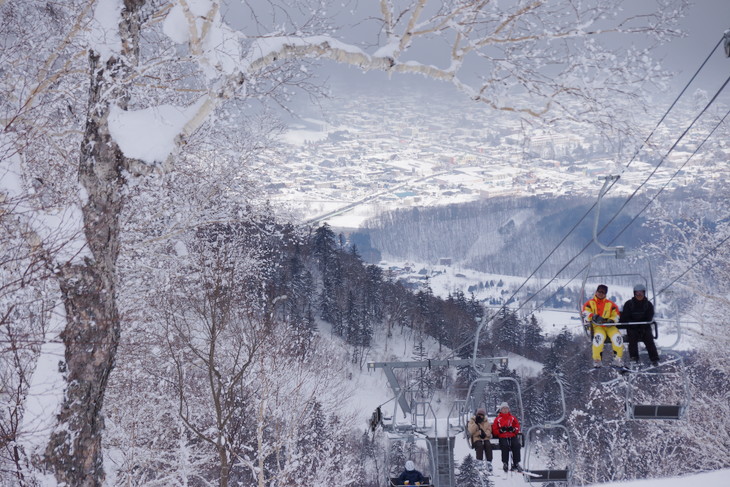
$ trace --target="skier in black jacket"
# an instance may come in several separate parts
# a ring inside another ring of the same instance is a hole
[[[653,305],[646,297],[646,287],[642,284],[637,284],[634,288],[634,297],[626,302],[620,314],[620,323],[630,323],[643,322],[647,324],[631,325],[627,326],[628,349],[631,362],[635,366],[639,364],[639,356],[638,345],[639,341],[643,341],[649,356],[649,358],[653,366],[658,365],[659,359],[658,351],[653,338],[650,322],[654,320],[654,309]]]
[[[425,484],[426,478],[419,471],[415,469],[415,465],[413,461],[409,460],[405,462],[405,469],[397,479],[396,481],[396,485],[418,485]]]

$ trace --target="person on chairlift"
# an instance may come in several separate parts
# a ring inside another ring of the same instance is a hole
[[[520,452],[521,445],[517,436],[520,432],[520,424],[517,418],[511,414],[508,403],[504,402],[500,406],[499,412],[492,424],[493,435],[499,439],[499,443],[502,454],[503,469],[506,473],[509,469],[509,459],[510,451],[512,454],[512,463],[511,470],[515,471],[522,472],[522,468],[520,464]]]
[[[611,341],[614,355],[614,364],[618,366],[622,366],[623,346],[623,338],[621,333],[615,324],[619,318],[619,313],[618,306],[612,301],[606,297],[609,288],[604,284],[600,284],[597,288],[594,296],[584,304],[583,310],[587,315],[587,319],[592,325],[593,334],[592,341],[592,355],[594,368],[601,367],[602,363],[602,355],[604,343],[608,337]]]
[[[646,297],[646,287],[642,284],[637,284],[633,289],[633,297],[625,303],[620,314],[620,323],[643,323],[645,324],[627,325],[628,348],[629,356],[632,367],[638,368],[639,364],[639,341],[643,342],[649,356],[652,366],[657,366],[659,362],[659,356],[654,340],[650,323],[654,320],[654,309],[653,305]]]
[[[480,461],[484,459],[486,452],[486,461],[488,470],[492,472],[492,464],[493,456],[492,447],[490,440],[492,437],[492,429],[488,419],[484,408],[478,408],[474,416],[468,421],[467,429],[471,439],[471,444],[476,453],[476,458]]]
[[[397,479],[397,485],[425,485],[425,477],[419,471],[415,469],[415,465],[413,461],[409,460],[405,464],[405,469],[400,475]]]

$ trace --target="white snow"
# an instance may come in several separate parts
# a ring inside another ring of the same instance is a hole
[[[367,54],[358,47],[344,43],[334,38],[327,36],[295,37],[289,36],[277,36],[275,37],[265,37],[258,39],[253,43],[249,52],[242,66],[242,71],[246,71],[249,66],[274,53],[283,51],[287,46],[294,47],[304,47],[316,45],[327,45],[334,49],[350,54],[355,54],[370,58]]]
[[[122,0],[98,0],[95,7],[93,20],[90,24],[90,30],[88,34],[88,40],[91,48],[99,54],[102,61],[120,53],[122,47],[119,32],[119,24],[121,20]]]
[[[618,487],[686,487],[689,485],[696,485],[704,487],[727,487],[730,476],[730,469],[724,469],[692,475],[671,478],[653,479],[638,480],[626,482],[619,482],[608,484],[597,484],[600,485],[612,485]]]
[[[726,487],[728,484],[728,476],[730,476],[730,469],[725,469],[678,477],[637,480],[624,482],[618,482],[602,484],[590,484],[598,486],[605,487],[611,486],[614,487],[686,487],[689,485],[700,485],[703,487]],[[499,475],[492,477],[495,481],[495,487],[524,487],[530,485],[540,485],[527,483],[521,475],[510,473],[506,479],[500,477]]]
[[[182,6],[176,3],[170,10],[167,15],[163,24],[163,32],[174,42],[180,44],[187,42],[190,37],[190,33],[189,28]]]
[[[240,67],[240,61],[242,56],[238,33],[234,31],[221,21],[220,12],[216,3],[209,0],[188,0],[185,5],[189,8],[187,14],[182,4],[175,4],[168,13],[163,24],[163,32],[174,42],[179,44],[191,42],[199,46],[202,52],[196,52],[201,62],[201,66],[206,76],[210,79],[214,79],[222,73],[229,74],[236,72]]]
[[[65,359],[65,347],[59,337],[65,326],[66,317],[63,303],[59,300],[51,314],[51,318],[46,336],[46,342],[42,345],[36,368],[33,372],[25,404],[25,410],[21,427],[20,443],[24,445],[27,453],[33,455],[37,454],[42,455],[56,421],[56,417],[63,399],[65,388],[65,380],[59,368]]]
[[[187,247],[184,242],[183,242],[179,240],[174,244],[174,248],[176,255],[181,256],[186,256],[188,255],[188,251]]]
[[[394,57],[399,50],[400,41],[401,40],[397,39],[379,48],[372,56],[379,57]]]
[[[23,170],[19,154],[15,154],[9,157],[0,158],[0,196],[6,196],[11,199],[15,199],[17,215],[24,215],[18,223],[30,232],[24,232],[29,243],[36,244],[43,244],[56,249],[55,258],[60,262],[65,261],[74,262],[89,255],[83,230],[83,218],[80,206],[72,203],[66,207],[52,207],[40,209],[34,207],[32,201],[24,198],[26,186],[21,176]],[[36,189],[28,187],[27,192],[35,195]],[[84,196],[85,192],[81,191],[80,196]],[[4,141],[0,140],[0,145],[4,145]]]
[[[206,101],[206,97],[202,97],[190,106],[163,105],[137,110],[123,110],[117,106],[112,107],[109,117],[109,129],[112,136],[127,157],[140,160],[151,165],[163,163],[174,150],[176,146],[176,139],[181,133],[187,122],[192,119],[201,106]]]

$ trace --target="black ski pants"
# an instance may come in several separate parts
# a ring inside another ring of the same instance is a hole
[[[489,440],[485,439],[486,440],[478,440],[474,442],[474,446],[477,460],[484,460],[484,455],[486,452],[486,460],[490,463],[493,459],[492,445]]]
[[[639,357],[638,342],[643,342],[648,353],[650,361],[654,362],[659,360],[658,352],[654,340],[651,325],[647,324],[635,325],[627,326],[628,349],[630,358],[632,360],[638,361]]]
[[[510,451],[512,454],[512,463],[515,464],[520,463],[521,458],[520,457],[520,442],[519,438],[516,437],[512,438],[499,438],[499,444],[501,449],[502,455],[502,463],[509,463],[509,459]]]

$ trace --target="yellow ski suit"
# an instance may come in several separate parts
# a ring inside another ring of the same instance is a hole
[[[611,338],[612,347],[616,357],[621,358],[623,354],[623,338],[620,331],[614,324],[618,321],[619,313],[617,305],[607,298],[600,298],[594,294],[594,297],[587,301],[583,307],[584,312],[588,313],[587,320],[592,323],[593,334],[592,349],[592,356],[593,360],[601,360],[601,353],[607,336]],[[594,323],[594,316],[603,318],[604,324]]]

